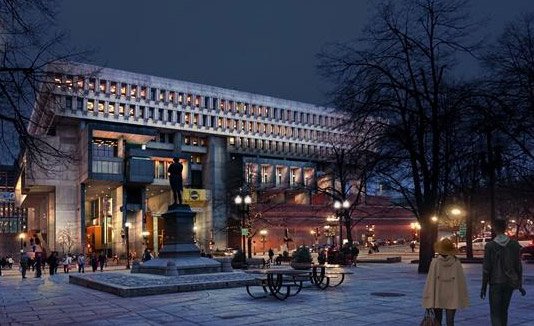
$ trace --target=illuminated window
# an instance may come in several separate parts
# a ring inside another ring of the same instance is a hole
[[[95,89],[95,82],[96,82],[94,78],[92,78],[89,80],[89,84],[88,86],[89,90],[90,90],[94,91]]]
[[[277,167],[276,170],[276,183],[277,185],[281,185],[282,183],[283,167]]]
[[[192,145],[194,146],[198,146],[198,138],[196,137],[192,137]]]
[[[130,91],[130,95],[133,99],[134,98],[137,96],[137,86],[133,85],[132,84]]]
[[[135,115],[135,107],[134,105],[130,105],[129,108],[129,116],[134,117]]]
[[[190,113],[185,113],[185,123],[188,124],[190,123]]]
[[[147,88],[146,87],[142,87],[140,92],[140,96],[142,99],[146,99]]]
[[[200,98],[201,100],[200,96],[196,96],[195,99],[195,107],[197,107],[197,109],[200,105]]]
[[[190,94],[188,94],[186,98],[186,102],[187,106],[191,106],[192,99],[192,95]]]
[[[106,91],[106,82],[105,80],[101,80],[100,83],[99,88],[100,92],[101,92],[105,93]]]
[[[83,89],[84,87],[84,78],[80,76],[79,76],[77,80],[77,83],[76,84],[79,89]]]
[[[268,183],[269,181],[269,166],[265,165],[262,165],[261,168],[261,182],[264,183]]]
[[[165,95],[165,90],[161,89],[159,95],[159,101],[164,101]]]
[[[114,114],[115,110],[115,104],[113,103],[108,103],[108,113],[113,114]]]
[[[230,137],[229,140],[229,144],[232,146],[236,145],[235,144],[235,137]]]
[[[181,106],[183,103],[184,94],[183,93],[179,93],[178,98],[178,102]]]
[[[197,125],[198,123],[198,119],[196,114],[193,114],[193,125]]]
[[[175,98],[175,93],[176,92],[172,91],[168,93],[168,100],[169,102],[173,102]]]
[[[120,116],[124,116],[125,108],[126,107],[122,104],[120,104],[119,107],[119,114]]]
[[[110,93],[112,94],[116,94],[117,88],[117,83],[115,82],[111,82],[110,87]]]
[[[190,144],[190,140],[189,136],[185,136],[184,139],[184,143],[185,145],[189,145]]]
[[[100,101],[98,104],[98,112],[104,112],[104,102]]]
[[[126,96],[126,84],[122,83],[121,86],[120,90],[121,96]]]
[[[73,78],[71,76],[67,76],[65,83],[69,90],[72,89],[73,83]]]
[[[88,100],[87,103],[87,110],[93,112],[94,110],[94,102],[92,100]]]
[[[232,120],[233,129],[236,130],[238,129],[237,124],[237,120]]]
[[[226,102],[225,100],[221,100],[220,103],[220,110],[223,110],[224,112],[225,108]]]
[[[217,125],[220,129],[221,128],[223,124],[223,120],[222,118],[218,118]]]

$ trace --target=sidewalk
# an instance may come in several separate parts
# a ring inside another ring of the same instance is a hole
[[[421,306],[421,293],[427,275],[417,275],[417,265],[405,263],[389,264],[376,264],[360,264],[340,287],[322,291],[311,288],[305,289],[298,295],[282,302],[270,298],[254,300],[247,295],[244,288],[223,289],[129,298],[125,298],[69,284],[67,274],[47,275],[41,279],[29,278],[22,280],[17,270],[5,271],[0,280],[0,325],[36,324],[43,325],[73,324],[90,325],[159,325],[163,324],[184,325],[302,325],[320,322],[333,322],[337,325],[372,325],[376,326],[395,325],[413,326],[419,324],[424,312]],[[467,278],[471,305],[468,309],[457,312],[456,325],[489,325],[489,306],[487,300],[483,301],[478,297],[481,283],[481,264],[466,264],[464,268]],[[534,264],[526,264],[525,268],[527,296],[523,297],[515,292],[511,304],[509,325],[534,325]],[[123,269],[109,273],[126,273]]]

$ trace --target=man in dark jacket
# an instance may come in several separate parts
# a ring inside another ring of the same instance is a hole
[[[506,326],[508,318],[508,310],[512,295],[514,289],[518,289],[524,296],[526,293],[522,286],[522,267],[520,257],[520,251],[521,247],[517,241],[511,239],[504,234],[507,223],[505,220],[496,220],[493,224],[493,228],[496,234],[495,238],[486,244],[483,267],[483,275],[482,286],[480,295],[483,300],[486,295],[487,285],[489,282],[489,297],[490,311],[492,326]]]

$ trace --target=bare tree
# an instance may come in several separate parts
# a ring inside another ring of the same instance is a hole
[[[434,252],[432,246],[437,236],[437,225],[430,220],[440,209],[440,204],[446,195],[448,174],[447,165],[451,159],[451,154],[447,149],[447,142],[453,142],[450,138],[450,129],[454,124],[452,112],[456,109],[453,98],[454,94],[449,92],[457,52],[471,53],[477,44],[470,45],[467,40],[474,27],[469,21],[466,12],[466,1],[452,0],[411,0],[400,3],[392,1],[380,2],[370,25],[366,30],[366,37],[353,44],[337,44],[328,48],[320,54],[321,63],[319,67],[325,76],[331,79],[336,84],[332,94],[336,107],[350,114],[353,120],[366,119],[371,116],[383,121],[383,131],[380,136],[382,148],[386,149],[388,161],[397,167],[385,175],[403,194],[409,207],[417,217],[422,227],[419,272],[427,273]]]
[[[75,232],[72,223],[68,223],[67,225],[58,232],[57,239],[58,244],[60,244],[62,248],[63,253],[68,252],[66,253],[70,253],[72,249],[78,242],[78,240]]]
[[[55,1],[39,0],[0,0],[0,147],[6,158],[16,159],[19,148],[26,152],[26,160],[46,171],[50,167],[57,166],[73,159],[72,153],[62,150],[59,145],[51,143],[41,136],[47,134],[49,125],[58,104],[57,99],[50,95],[51,87],[55,87],[54,76],[62,71],[63,64],[68,60],[80,59],[84,53],[67,50],[65,43],[65,36],[54,25],[57,5]],[[36,102],[36,108],[47,109],[30,115]],[[54,71],[50,70],[51,65],[55,66]]]

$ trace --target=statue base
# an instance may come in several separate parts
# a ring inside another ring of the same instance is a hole
[[[165,235],[163,248],[159,251],[159,257],[143,263],[137,263],[132,266],[131,273],[144,273],[170,276],[194,274],[212,273],[221,272],[222,268],[221,263],[215,260],[204,257],[200,257],[200,251],[194,242],[193,223],[196,213],[192,211],[189,205],[172,204],[168,208],[168,212],[162,215],[165,220]]]

